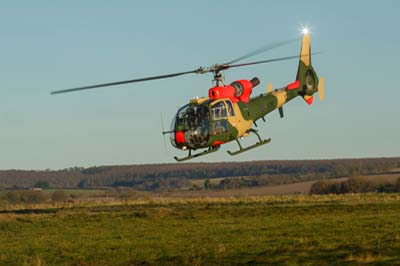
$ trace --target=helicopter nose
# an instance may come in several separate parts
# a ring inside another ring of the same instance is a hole
[[[179,131],[175,132],[175,139],[176,143],[185,143],[185,141],[184,132],[182,131]]]

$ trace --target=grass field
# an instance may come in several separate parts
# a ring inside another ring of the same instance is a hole
[[[400,194],[365,194],[367,195],[287,196],[241,197],[219,198],[192,198],[184,199],[162,198],[103,203],[74,203],[50,205],[9,206],[0,210],[0,265],[268,265],[400,265]]]

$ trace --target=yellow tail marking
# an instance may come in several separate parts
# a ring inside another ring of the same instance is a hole
[[[318,91],[319,97],[321,101],[324,100],[324,78],[322,77],[321,76],[319,80]]]
[[[277,90],[279,91],[275,91],[271,94],[274,95],[277,99],[277,107],[275,108],[280,108],[282,105],[286,103],[287,99],[287,91],[283,90]]]
[[[309,66],[310,64],[310,53],[311,51],[310,46],[311,40],[310,35],[309,33],[305,33],[303,37],[301,50],[300,59],[306,66]]]

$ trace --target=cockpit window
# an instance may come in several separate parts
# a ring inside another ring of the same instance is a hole
[[[177,118],[178,120],[183,118],[186,114],[187,109],[189,108],[189,104],[183,106],[178,110],[177,114]]]
[[[228,100],[226,102],[228,108],[228,112],[230,116],[234,116],[234,112],[232,102]]]
[[[189,104],[191,105],[186,105],[179,109],[174,122],[173,123],[173,131],[183,131],[184,135],[185,143],[191,148],[196,148],[204,146],[207,144],[209,138],[210,118],[210,114],[209,110],[208,105],[200,104]],[[171,142],[175,142],[174,136],[171,136]]]
[[[227,111],[225,105],[223,101],[216,103],[212,108],[212,112],[214,120],[222,119],[227,117]]]

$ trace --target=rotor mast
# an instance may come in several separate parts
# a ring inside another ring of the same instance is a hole
[[[228,64],[215,64],[209,67],[201,67],[197,69],[195,73],[198,74],[203,74],[212,72],[214,77],[213,82],[215,82],[215,85],[220,87],[224,86],[224,78],[222,73],[220,72],[227,69],[230,67]]]
[[[224,78],[222,73],[218,70],[214,71],[214,79],[215,85],[219,87],[223,87],[224,85]]]

